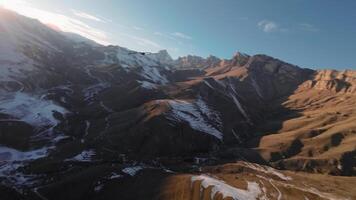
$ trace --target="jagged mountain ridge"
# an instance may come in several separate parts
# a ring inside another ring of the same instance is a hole
[[[204,59],[195,56],[172,60],[166,51],[146,55],[116,46],[103,46],[74,41],[36,21],[28,19],[6,10],[0,10],[1,43],[1,86],[0,121],[1,133],[0,160],[4,162],[0,166],[1,183],[7,186],[34,191],[48,180],[51,184],[42,191],[56,190],[57,184],[61,185],[64,180],[55,176],[59,168],[70,170],[63,177],[70,177],[73,169],[85,163],[92,164],[91,169],[98,170],[96,164],[103,163],[100,167],[107,167],[106,163],[114,163],[120,166],[137,167],[135,161],[150,160],[149,168],[164,170],[175,168],[170,162],[179,162],[176,172],[186,168],[179,165],[188,162],[194,170],[194,159],[200,157],[206,161],[197,163],[203,166],[207,163],[216,164],[244,159],[253,162],[272,165],[281,169],[289,169],[340,175],[354,175],[354,169],[350,167],[353,160],[355,128],[352,123],[355,112],[347,106],[354,105],[355,72],[351,71],[340,72],[328,70],[322,71],[303,69],[265,55],[248,56],[237,52],[230,61],[211,57]],[[297,130],[305,124],[305,120],[313,122],[323,120],[324,125],[310,123],[311,129]],[[323,103],[336,110],[324,110]]]

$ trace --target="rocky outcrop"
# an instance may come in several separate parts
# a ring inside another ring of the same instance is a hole
[[[157,60],[158,61],[162,64],[167,64],[169,65],[173,63],[173,59],[172,58],[169,54],[167,50],[160,50],[160,51],[156,53],[148,54],[147,56],[153,59],[153,60]]]
[[[189,55],[184,57],[180,57],[174,62],[174,66],[179,69],[204,69],[210,67],[212,67],[218,65],[221,61],[220,59],[214,56],[210,56],[206,58],[203,58],[199,56],[198,56]]]
[[[315,73],[313,80],[309,80],[301,86],[307,89],[309,89],[313,88],[319,90],[326,90],[336,92],[351,93],[355,93],[356,91],[356,72],[351,70],[340,71],[332,70],[320,70]]]

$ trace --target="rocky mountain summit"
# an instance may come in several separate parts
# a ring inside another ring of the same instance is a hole
[[[350,187],[356,183],[355,147],[356,131],[356,71],[315,70],[299,67],[266,55],[248,55],[238,52],[230,59],[222,59],[212,56],[205,58],[194,56],[181,57],[175,60],[164,50],[157,53],[136,52],[119,46],[105,46],[51,29],[37,21],[0,8],[0,199],[109,199],[115,196],[126,199],[354,199],[356,194]]]

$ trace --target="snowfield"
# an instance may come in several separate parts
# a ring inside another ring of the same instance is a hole
[[[211,192],[211,199],[214,199],[215,194],[222,194],[224,199],[225,198],[230,197],[234,200],[257,200],[258,198],[262,193],[262,191],[259,185],[255,182],[247,182],[247,190],[239,189],[229,185],[225,183],[225,182],[206,175],[201,175],[197,176],[192,176],[191,179],[192,184],[196,181],[201,181],[201,189],[205,189],[209,187],[212,187]]]
[[[9,162],[12,161],[18,161],[35,160],[47,156],[48,150],[48,148],[46,147],[34,150],[28,151],[21,151],[11,148],[4,146],[0,146],[0,162],[3,161]]]
[[[168,83],[168,81],[166,77],[160,74],[160,73],[157,68],[158,67],[143,66],[142,68],[142,72],[141,72],[143,77],[146,78],[146,79],[158,84],[162,84],[163,85]]]
[[[169,105],[171,108],[168,118],[172,120],[172,121],[176,121],[180,122],[182,121],[188,123],[195,130],[209,134],[221,140],[223,139],[223,133],[218,129],[223,126],[219,114],[215,111],[210,109],[208,105],[200,98],[195,102],[190,102],[182,100],[169,100]]]
[[[160,73],[159,66],[163,65],[161,60],[158,55],[154,54],[144,55],[139,52],[132,51],[128,49],[121,47],[116,47],[109,52],[104,52],[106,58],[101,62],[104,64],[112,64],[117,63],[124,68],[124,70],[128,72],[131,68],[138,68],[140,71],[140,75],[144,78],[149,82],[163,85],[169,83],[166,77]],[[147,84],[142,87],[146,88],[151,90],[152,86],[145,87]]]
[[[2,37],[0,32],[0,81],[13,81],[15,76],[18,80],[19,77],[24,77],[26,73],[35,70],[34,63],[35,65],[34,61],[28,58],[21,53],[16,50],[13,46],[6,41],[3,41]]]
[[[64,108],[55,104],[53,101],[40,99],[39,97],[29,95],[29,94],[18,92],[16,93],[9,93],[0,97],[0,112],[11,116],[16,119],[23,121],[34,126],[40,127],[55,126],[60,122],[53,116],[54,112],[61,113],[63,116],[69,112]]]

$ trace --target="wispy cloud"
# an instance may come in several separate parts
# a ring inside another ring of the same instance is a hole
[[[143,47],[148,50],[153,51],[161,50],[162,48],[162,46],[156,42],[150,39],[143,37],[130,34],[122,33],[120,33],[121,36],[126,38],[126,42],[129,42],[127,41],[134,43],[139,46]]]
[[[177,37],[183,39],[191,40],[192,38],[192,37],[183,33],[179,32],[175,32],[170,34],[175,37]]]
[[[178,38],[169,33],[156,32],[152,33],[156,36],[158,36],[162,39],[167,39],[173,41],[178,44],[181,45],[183,45],[183,41],[181,39],[183,38],[178,37]]]
[[[4,1],[3,6],[8,9],[13,10],[18,13],[28,17],[34,18],[39,20],[45,24],[52,24],[56,26],[61,30],[65,32],[72,32],[83,36],[104,45],[110,44],[110,38],[108,37],[108,33],[93,27],[82,21],[65,15],[36,8],[27,2],[19,0],[12,0],[10,1]]]
[[[164,36],[164,34],[158,31],[156,31],[155,33],[154,31],[154,35],[163,36]]]
[[[145,38],[134,36],[129,36],[136,41],[136,43],[142,46],[147,47],[152,47],[160,49],[162,48],[159,44],[151,40]]]
[[[271,32],[275,32],[280,30],[280,28],[279,26],[276,22],[268,20],[263,20],[259,22],[258,22],[257,26],[263,31],[267,33]]]
[[[73,9],[72,11],[74,15],[79,17],[82,18],[95,21],[100,22],[106,23],[106,21],[105,20],[90,14],[86,13],[87,12],[78,11]]]
[[[143,28],[138,26],[132,26],[133,29],[139,31],[143,30]]]
[[[319,30],[318,28],[311,24],[307,23],[301,23],[300,25],[299,23],[299,28],[304,31],[313,32],[318,32]]]
[[[154,32],[153,34],[158,36],[163,37],[168,39],[177,41],[177,39],[169,34],[164,33],[160,32]]]
[[[61,29],[68,32],[73,32],[88,38],[97,42],[101,44],[107,45],[110,44],[109,40],[110,40],[107,33],[98,29],[92,27],[86,24],[81,21],[69,18],[67,23],[60,26]]]

